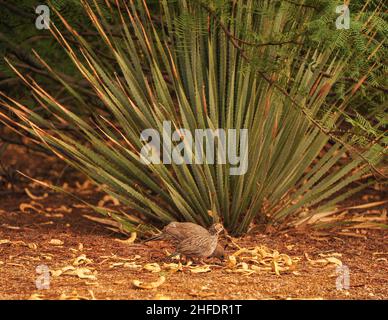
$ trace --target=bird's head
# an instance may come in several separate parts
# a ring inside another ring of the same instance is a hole
[[[212,255],[213,257],[217,258],[221,261],[222,261],[226,258],[225,249],[226,245],[224,248],[219,242],[218,244]]]

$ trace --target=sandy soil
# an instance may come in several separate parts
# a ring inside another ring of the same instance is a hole
[[[43,196],[46,190],[29,185],[30,195],[23,189],[28,184],[25,180],[17,178],[12,189],[10,185],[3,185],[0,191],[0,299],[172,299],[377,299],[388,299],[388,233],[382,230],[357,230],[346,236],[337,233],[309,232],[299,233],[295,231],[267,234],[261,232],[249,234],[242,238],[234,240],[237,245],[244,248],[261,247],[285,255],[294,261],[290,269],[277,271],[273,268],[252,273],[241,271],[230,272],[230,261],[207,260],[211,271],[202,273],[193,273],[191,267],[184,266],[182,271],[169,270],[162,265],[172,263],[165,257],[170,246],[164,242],[151,242],[146,246],[137,240],[133,243],[121,242],[125,237],[85,218],[83,214],[94,215],[90,209],[81,207],[71,198],[58,194],[50,193],[42,199],[31,199],[36,196]],[[55,182],[62,183],[66,181],[73,183],[80,177],[72,172],[63,171],[63,165],[52,159],[45,160],[45,166],[38,166],[20,162],[21,154],[9,154],[7,165],[38,177],[58,176],[58,172],[65,172]],[[50,277],[50,289],[37,290],[36,282],[42,276],[35,269],[43,265],[54,272]],[[337,267],[341,262],[349,272],[349,289],[339,291],[336,286],[341,276]],[[166,278],[165,283],[151,290],[138,288],[133,284],[134,279],[148,283],[156,281],[162,276]],[[227,239],[222,239],[224,244],[228,243],[227,252],[230,256],[239,249]],[[98,201],[103,195],[85,192],[84,197],[91,201]],[[144,269],[145,264],[156,263],[163,269],[159,271],[155,265],[149,270]],[[70,265],[67,271],[59,275],[58,270]],[[31,204],[35,209],[21,204]],[[76,274],[80,268],[84,272]]]

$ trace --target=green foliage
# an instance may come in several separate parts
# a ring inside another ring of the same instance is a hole
[[[265,1],[241,0],[232,2],[219,0],[203,2],[184,0],[177,2],[162,0],[158,20],[162,27],[156,27],[143,1],[130,2],[128,12],[122,11],[121,37],[112,35],[109,17],[86,4],[85,9],[100,36],[99,43],[93,43],[70,29],[52,30],[67,54],[99,100],[101,108],[97,109],[64,78],[57,74],[67,92],[77,103],[77,109],[59,101],[42,85],[19,74],[34,93],[37,106],[45,110],[48,117],[4,96],[1,100],[0,119],[32,137],[89,177],[105,191],[132,209],[130,213],[116,212],[108,214],[130,231],[137,223],[164,223],[174,220],[184,220],[209,225],[213,218],[207,212],[212,211],[215,218],[222,219],[228,230],[236,234],[244,233],[253,221],[290,225],[310,219],[335,208],[339,202],[362,188],[351,186],[380,163],[384,152],[384,144],[375,143],[369,148],[359,149],[349,132],[336,134],[344,120],[375,138],[379,137],[378,128],[368,125],[360,114],[350,119],[346,112],[358,91],[356,86],[341,81],[343,74],[352,67],[357,46],[341,52],[339,45],[349,40],[343,32],[335,45],[313,45],[314,38],[304,32],[315,28],[315,10],[321,10],[321,21],[328,23],[325,1],[315,8],[316,1],[306,2],[307,7],[295,6],[295,1]],[[175,128],[198,129],[249,129],[249,153],[241,156],[250,163],[246,175],[230,176],[230,164],[145,164],[140,161],[141,131],[153,127],[160,131],[164,120],[172,121]],[[99,52],[102,45],[111,58],[109,64]],[[64,32],[71,33],[72,42],[59,36]],[[9,109],[16,115],[17,121],[7,116]],[[343,160],[349,151],[354,157]],[[340,98],[334,90],[341,90]],[[371,70],[362,76],[369,76]]]
[[[386,4],[382,1],[374,0],[368,1],[352,0],[350,4],[351,30],[336,30],[334,22],[338,16],[334,9],[342,2],[337,0],[298,0],[294,1],[280,0],[266,1],[262,0],[254,2],[250,8],[254,22],[262,24],[263,29],[258,33],[254,30],[246,29],[243,24],[233,27],[247,40],[258,44],[265,43],[281,43],[289,41],[299,43],[302,36],[304,47],[319,47],[334,46],[343,54],[353,53],[353,63],[347,67],[331,92],[334,100],[344,95],[344,89],[352,83],[356,83],[364,74],[368,73],[368,86],[362,86],[352,99],[352,108],[374,123],[376,115],[385,112],[387,85],[386,55],[388,50],[375,50],[387,36]],[[16,3],[4,0],[0,0],[3,8],[0,13],[0,43],[0,57],[6,56],[14,61],[19,61],[25,66],[25,72],[33,72],[29,66],[30,59],[22,59],[26,56],[32,56],[31,47],[39,53],[56,70],[74,78],[72,83],[78,83],[80,79],[74,65],[66,59],[63,51],[47,30],[36,30],[35,25],[36,15],[34,11],[36,6],[45,2],[33,0],[21,0]],[[81,33],[90,35],[85,37],[99,49],[101,58],[112,64],[109,55],[98,43],[89,18],[84,13],[80,0],[52,0],[52,9],[58,10],[67,21]],[[29,102],[29,93],[17,82],[13,73],[3,59],[0,59],[0,89]],[[175,17],[175,33],[183,33],[185,24],[191,28],[195,25],[202,32],[206,32],[206,15],[198,16],[181,14]],[[263,70],[282,72],[282,62],[276,54],[268,56],[258,55],[251,60]],[[233,3],[228,0],[208,0],[203,3],[213,8],[230,27],[234,24],[234,19],[227,13]],[[109,0],[110,7],[106,6],[106,0],[96,0],[105,19],[111,24],[110,30],[120,29],[113,0]],[[146,1],[150,11],[158,18],[161,14],[160,0]],[[36,75],[38,80],[60,92],[55,80],[44,74]],[[283,17],[286,28],[272,28],[274,10]],[[60,27],[60,21],[52,11],[51,20]],[[18,56],[10,48],[9,43],[17,45]],[[93,104],[101,107],[98,101],[91,97]],[[170,5],[176,5],[178,1],[169,0]],[[265,23],[260,22],[264,17],[268,17]],[[238,3],[239,6],[246,7],[245,3]],[[93,1],[90,5],[95,8]],[[90,95],[89,91],[84,93]],[[364,31],[369,30],[369,34]]]
[[[49,30],[40,30],[35,27],[35,21],[38,16],[35,12],[35,8],[45,2],[33,0],[24,0],[15,2],[3,0],[0,3],[2,9],[0,12],[0,41],[2,44],[0,47],[0,90],[3,89],[1,80],[6,80],[16,77],[3,58],[5,56],[23,66],[28,73],[40,70],[40,65],[34,58],[31,48],[40,53],[41,55],[49,64],[54,65],[58,72],[62,72],[70,76],[74,77],[76,82],[79,78],[76,68],[66,59],[66,55],[59,44],[53,38]],[[65,16],[67,21],[81,32],[88,32],[92,27],[90,20],[85,14],[80,0],[51,0],[50,21],[57,25],[61,25],[60,21],[53,11],[56,10],[61,14]],[[28,98],[28,93],[20,86],[9,85],[3,88],[9,92],[21,98]],[[109,19],[110,12],[107,8],[104,0],[97,0],[103,14]],[[44,82],[48,85],[53,86],[53,79],[47,76],[41,74],[36,78]]]

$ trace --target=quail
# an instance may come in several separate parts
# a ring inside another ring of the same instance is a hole
[[[166,226],[165,226],[160,234],[150,238],[144,241],[146,242],[154,240],[171,240],[179,244],[182,241],[193,236],[203,235],[208,236],[210,235],[208,230],[201,226],[197,224],[189,222],[172,222]],[[218,242],[214,251],[211,256],[215,257],[221,260],[224,258],[224,249]],[[218,226],[222,228],[221,224]]]
[[[177,244],[175,252],[170,256],[174,256],[180,254],[190,258],[200,258],[200,259],[209,257],[213,254],[217,247],[218,241],[218,235],[223,229],[221,224],[217,223],[212,226],[209,231],[203,232],[197,233],[186,238],[181,241]]]
[[[181,241],[191,236],[208,232],[205,228],[197,224],[189,222],[172,222],[165,226],[160,234],[150,238],[145,241],[146,242],[154,240],[170,240]]]

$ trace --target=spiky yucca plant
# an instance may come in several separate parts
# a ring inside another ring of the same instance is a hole
[[[12,110],[20,120],[16,123],[0,110],[2,122],[14,125],[101,186],[103,190],[131,208],[135,215],[146,223],[153,222],[166,223],[173,220],[193,221],[208,226],[214,218],[221,218],[227,230],[241,235],[255,219],[272,224],[306,221],[317,214],[323,215],[333,209],[337,203],[365,186],[348,188],[351,183],[357,181],[379,162],[383,151],[378,147],[357,151],[351,144],[350,135],[336,136],[332,134],[340,123],[342,111],[364,80],[349,88],[344,98],[328,104],[327,96],[345,68],[352,63],[351,56],[339,56],[334,47],[304,48],[302,36],[298,35],[311,16],[309,7],[297,7],[289,2],[260,1],[266,15],[255,8],[253,0],[224,1],[172,1],[160,0],[161,12],[156,25],[144,1],[118,2],[122,24],[122,37],[111,35],[109,25],[94,2],[94,10],[88,1],[83,1],[84,7],[115,63],[107,65],[82,36],[62,19],[63,24],[73,37],[71,43],[53,24],[50,29],[101,101],[104,109],[96,109],[95,118],[84,118],[59,101],[32,79],[13,69],[32,90],[38,104],[57,118],[50,120],[3,94],[2,103],[4,110]],[[153,128],[162,133],[163,121],[171,121],[174,128],[197,129],[248,129],[248,172],[243,175],[229,175],[230,164],[144,164],[139,158],[143,144],[139,136],[144,129]],[[137,223],[132,215],[124,212],[109,212],[110,216],[122,224],[126,230],[133,230]],[[93,110],[93,106],[64,80],[60,79],[67,90],[78,102],[77,109]],[[270,37],[274,32],[285,34],[284,39],[274,43]],[[298,20],[290,20],[289,10],[299,10]],[[349,151],[356,156],[351,160],[343,158]],[[48,70],[55,76],[55,70],[47,65]],[[101,213],[107,212],[95,207]]]

